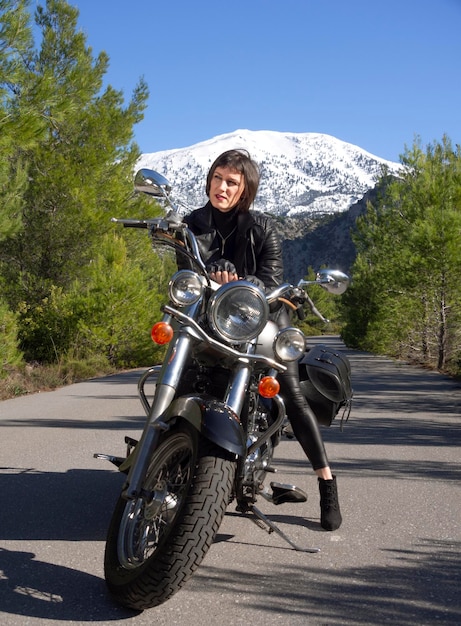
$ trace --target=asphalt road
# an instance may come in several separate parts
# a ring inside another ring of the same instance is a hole
[[[277,506],[262,501],[259,506],[293,540],[305,547],[320,547],[317,555],[294,551],[277,534],[269,534],[230,507],[215,542],[198,571],[181,592],[160,607],[137,614],[114,605],[107,595],[103,578],[104,538],[122,478],[111,464],[93,458],[93,452],[124,453],[124,435],[136,436],[142,424],[142,410],[136,395],[137,374],[132,372],[77,384],[56,391],[0,402],[0,624],[10,626],[61,624],[111,624],[173,626],[272,624],[315,626],[389,624],[403,625],[461,624],[461,386],[447,377],[361,352],[348,352],[353,365],[354,404],[351,416],[342,433],[338,423],[323,431],[332,467],[337,475],[344,523],[338,531],[331,533],[320,530],[317,482],[295,440],[284,440],[277,450],[278,481],[296,484],[309,493],[308,503]]]

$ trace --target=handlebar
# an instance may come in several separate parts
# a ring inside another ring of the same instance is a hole
[[[201,257],[196,237],[183,221],[177,211],[171,211],[164,217],[141,220],[135,219],[111,218],[112,222],[121,224],[125,227],[148,229],[152,237],[156,235],[157,239],[175,247],[184,246],[181,252],[185,253],[193,263],[196,263],[209,282],[205,264]],[[297,286],[288,283],[284,283],[266,295],[267,300],[269,304],[282,300],[287,296],[290,306],[295,309],[300,320],[304,314],[301,303],[307,301],[313,313],[325,322],[329,322],[318,310],[306,292],[301,288],[312,285],[320,285],[330,292],[340,294],[347,289],[350,280],[348,276],[337,270],[324,269],[318,272],[315,280],[300,280]],[[180,231],[183,240],[177,239],[174,235]],[[299,298],[302,293],[304,298]]]
[[[121,224],[125,227],[140,228],[147,228],[150,232],[151,236],[158,235],[160,239],[168,239],[168,243],[174,247],[186,245],[181,251],[186,253],[193,262],[195,262],[206,276],[206,267],[201,257],[196,238],[192,232],[181,219],[177,212],[171,212],[162,218],[155,218],[143,220],[111,218],[112,222]],[[176,239],[173,235],[178,232],[180,232],[184,240]]]
[[[173,220],[169,220],[167,216],[163,218],[155,218],[142,220],[134,219],[115,218],[111,218],[111,222],[118,223],[122,224],[124,227],[141,228],[150,229],[155,231],[157,230],[166,231],[174,228],[174,226],[181,226],[183,222],[177,222]],[[175,230],[179,230],[176,227]]]

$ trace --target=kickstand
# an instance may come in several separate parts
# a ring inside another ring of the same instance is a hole
[[[303,548],[299,546],[289,539],[289,537],[273,522],[266,516],[256,507],[254,505],[250,505],[249,509],[253,514],[256,519],[251,520],[258,524],[257,525],[261,527],[256,520],[263,522],[266,526],[265,530],[269,533],[275,532],[285,540],[294,550],[303,552],[312,553],[316,553],[320,552],[320,548]]]

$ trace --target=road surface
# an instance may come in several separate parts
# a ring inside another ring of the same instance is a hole
[[[124,453],[124,435],[137,436],[144,420],[136,389],[136,371],[76,384],[59,390],[0,402],[0,623],[9,626],[64,624],[110,624],[172,626],[272,624],[318,626],[388,624],[403,625],[461,624],[461,385],[445,376],[361,352],[347,351],[352,363],[355,395],[351,417],[342,432],[338,421],[323,431],[331,464],[337,477],[344,524],[332,534],[320,530],[317,481],[295,440],[284,440],[276,451],[277,481],[296,484],[309,493],[308,503],[275,506],[263,501],[259,506],[293,540],[305,547],[320,547],[317,555],[294,551],[277,534],[270,535],[230,506],[211,550],[188,585],[163,606],[137,614],[114,605],[106,592],[103,576],[104,538],[122,478],[111,464],[93,458],[93,452]],[[337,346],[336,337],[324,340]]]

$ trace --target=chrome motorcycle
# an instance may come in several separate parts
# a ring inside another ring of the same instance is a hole
[[[169,209],[165,217],[145,220],[112,219],[123,226],[148,229],[154,249],[163,244],[189,259],[191,269],[182,269],[174,274],[169,283],[169,302],[162,307],[163,319],[152,328],[152,339],[167,347],[163,363],[147,370],[138,381],[138,392],[147,417],[139,442],[126,436],[127,452],[123,458],[105,454],[94,454],[115,464],[127,477],[115,507],[108,532],[104,560],[106,583],[114,599],[124,606],[140,610],[160,605],[179,590],[199,565],[212,544],[227,507],[235,500],[238,512],[252,516],[270,532],[276,532],[295,549],[316,553],[318,548],[300,548],[256,507],[257,498],[262,497],[276,504],[306,501],[306,494],[295,486],[276,482],[264,483],[267,474],[273,472],[272,461],[286,417],[283,399],[279,395],[278,373],[285,370],[287,362],[299,360],[301,385],[320,421],[330,422],[341,407],[347,408],[352,398],[348,360],[323,346],[315,346],[307,352],[304,334],[295,327],[280,329],[270,318],[270,306],[280,300],[297,310],[308,296],[302,287],[318,283],[330,292],[340,294],[347,288],[349,277],[336,270],[321,270],[314,281],[301,281],[295,286],[285,283],[268,294],[248,281],[240,280],[220,286],[209,279],[195,237],[182,220],[180,210],[173,202],[170,183],[158,173],[144,169],[135,176],[135,189],[163,200]],[[147,394],[152,382],[156,392]]]

